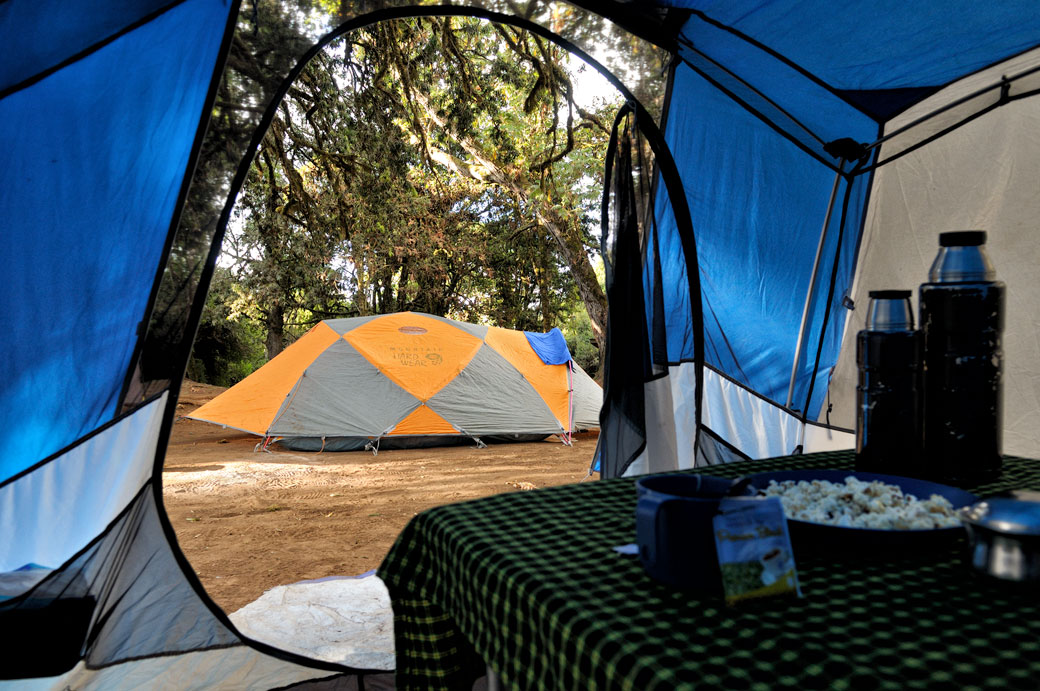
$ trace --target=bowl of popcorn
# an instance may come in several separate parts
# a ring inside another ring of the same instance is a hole
[[[906,477],[837,470],[803,470],[760,473],[747,478],[758,495],[778,497],[782,503],[796,549],[803,552],[812,547],[857,547],[869,543],[889,546],[939,544],[964,536],[965,530],[958,511],[978,501],[978,497],[958,488]]]

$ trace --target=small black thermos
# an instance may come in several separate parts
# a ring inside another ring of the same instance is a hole
[[[858,373],[855,468],[860,471],[919,477],[923,469],[920,450],[920,337],[914,328],[909,289],[870,291],[866,329],[857,333],[857,357]]]
[[[1005,306],[1005,285],[998,280],[984,250],[985,231],[960,231],[939,234],[940,250],[929,272],[929,282],[922,284],[919,292],[920,326],[923,336],[923,444],[928,476],[942,482],[969,487],[995,478],[1002,468],[1002,336]]]

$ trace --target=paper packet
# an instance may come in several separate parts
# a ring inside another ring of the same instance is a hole
[[[746,599],[777,595],[794,594],[800,597],[801,593],[785,515],[779,498],[734,497],[721,500],[718,514],[712,519],[719,564],[726,603],[733,604]]]

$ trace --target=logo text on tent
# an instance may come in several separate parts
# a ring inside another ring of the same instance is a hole
[[[388,348],[391,359],[395,360],[398,364],[410,367],[421,367],[442,365],[443,361],[443,356],[432,347],[398,347],[392,346]]]

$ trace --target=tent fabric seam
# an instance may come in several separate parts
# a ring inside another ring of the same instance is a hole
[[[806,134],[822,146],[827,143],[806,125],[775,101],[746,80],[710,56],[700,50],[689,39],[680,39],[680,43],[690,51],[699,55],[703,58],[757,95],[796,125]],[[690,67],[696,69],[693,65],[683,59]]]
[[[221,422],[193,416],[189,414],[181,416],[181,417],[197,421],[221,426],[223,428],[231,429],[255,436],[262,437],[269,436],[265,433],[259,433],[232,425]]]
[[[709,363],[705,363],[705,367],[714,373],[753,396],[793,417],[798,417],[798,412],[781,405],[742,383],[730,375]],[[806,420],[805,424],[823,429],[852,433],[854,433],[854,430],[826,424],[813,420]]]
[[[831,265],[831,274],[824,306],[821,325],[817,335],[817,345],[812,372],[808,380],[808,384],[804,406],[798,416],[803,426],[808,420],[808,413],[815,386],[815,381],[818,375],[825,339],[829,325],[842,252],[842,243],[848,222],[849,207],[852,195],[852,184],[846,184],[841,215],[838,226],[838,236]]]
[[[143,408],[159,399],[169,390],[164,388],[143,401],[139,406],[123,412],[104,423],[55,452],[25,469],[0,482],[0,489],[30,474],[72,451],[77,447],[110,428],[115,426],[127,418],[133,415]]]
[[[844,102],[862,112],[860,108],[843,97],[839,90],[835,89],[815,74],[797,63],[785,57],[773,49],[734,28],[714,19],[701,10],[691,10],[691,15],[697,17],[716,28],[731,34],[748,44],[767,54],[801,74],[821,88],[827,91]],[[678,32],[681,36],[682,29]]]
[[[55,73],[93,54],[122,37],[151,22],[176,7],[189,1],[187,0],[172,0],[174,1],[156,10],[96,42],[56,64],[32,75],[15,84],[0,91],[0,101],[45,79]]]
[[[723,438],[713,429],[708,425],[703,425],[703,431],[716,442],[721,444],[729,451],[739,456],[743,460],[749,460],[752,458],[728,441]]]
[[[681,58],[686,66],[747,111],[790,142],[823,165],[836,172],[838,170],[834,164],[809,147],[803,142],[771,119],[758,109],[739,97],[732,91],[691,63],[685,58]]]
[[[859,173],[868,172],[893,162],[930,144],[946,136],[964,126],[1010,103],[1030,96],[1040,91],[1036,91],[1006,100],[999,100],[983,108],[973,112],[969,115],[953,123],[939,131],[913,144],[886,158],[880,160],[868,167],[862,169]]]
[[[691,9],[689,15],[697,17],[721,30],[726,31],[792,68],[851,107],[869,116],[867,112],[846,98],[843,94],[844,90],[836,89],[809,70],[779,53],[773,49],[734,28],[714,19],[701,10]],[[971,72],[963,73],[940,84],[927,85],[928,88],[933,88],[939,91],[966,78],[989,69],[998,64],[1015,58],[1040,47],[1040,42],[1026,47],[1015,53],[1007,55],[981,66]],[[885,120],[891,120],[920,101],[909,103],[901,109],[893,112]],[[680,27],[679,36],[683,31]]]

